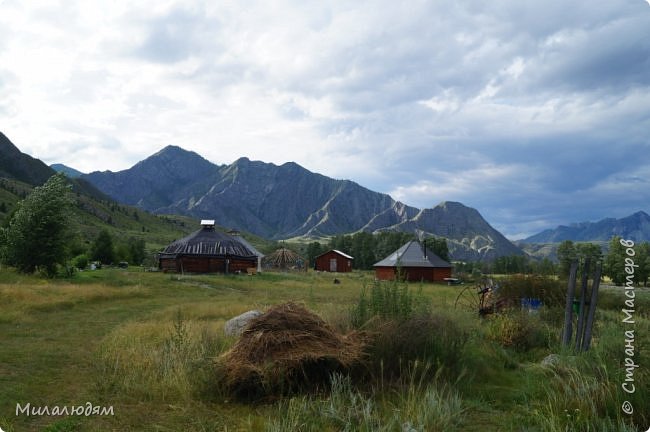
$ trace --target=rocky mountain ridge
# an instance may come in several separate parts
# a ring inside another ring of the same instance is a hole
[[[119,172],[95,172],[81,176],[118,202],[136,206],[155,213],[181,214],[198,218],[216,219],[221,225],[247,231],[270,239],[317,238],[360,231],[375,232],[385,230],[412,232],[420,236],[442,236],[447,237],[452,257],[458,260],[488,260],[504,255],[523,254],[523,252],[487,223],[476,210],[455,202],[444,202],[430,209],[418,209],[394,200],[389,195],[372,191],[348,180],[336,180],[310,171],[293,162],[278,165],[241,158],[229,165],[215,165],[197,154],[175,146],[169,146],[130,168]]]
[[[592,242],[605,242],[610,240],[614,236],[618,236],[638,242],[645,241],[650,241],[650,215],[641,210],[631,215],[619,219],[613,218],[606,218],[596,222],[584,222],[567,225],[561,225],[553,229],[548,229],[522,240],[523,243],[559,243],[566,240],[581,242],[581,241]]]

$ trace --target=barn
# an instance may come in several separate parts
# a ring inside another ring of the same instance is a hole
[[[216,230],[214,220],[201,220],[201,229],[187,236],[168,245],[158,256],[160,269],[167,272],[192,273],[226,273],[245,272],[248,268],[257,267],[258,258],[255,253],[248,248],[234,237]]]
[[[447,278],[451,278],[452,265],[438,256],[419,242],[412,240],[404,245],[384,259],[374,264],[376,278],[380,280],[395,280],[398,274],[401,274],[401,278],[410,281],[443,281]]]
[[[315,270],[319,271],[334,272],[352,272],[352,265],[353,257],[338,250],[333,249],[320,255],[315,258]]]

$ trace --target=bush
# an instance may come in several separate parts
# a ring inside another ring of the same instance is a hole
[[[488,317],[487,338],[494,341],[507,348],[512,348],[518,351],[527,351],[534,348],[546,348],[550,346],[551,335],[547,326],[543,324],[539,318],[524,311],[510,311],[512,312],[493,315]]]
[[[549,277],[536,275],[514,275],[504,279],[499,282],[499,288],[495,291],[498,298],[510,304],[514,304],[518,305],[521,298],[535,298],[540,299],[545,306],[564,306],[566,298],[566,283],[554,279]]]
[[[450,377],[459,375],[463,370],[463,351],[470,336],[452,319],[442,315],[426,314],[412,317],[403,321],[393,320],[376,320],[369,326],[369,330],[374,336],[370,344],[368,362],[370,373],[381,380],[396,380],[403,376],[416,362],[426,369],[422,371],[426,375],[433,375],[441,368],[445,369]]]
[[[80,269],[84,269],[88,266],[89,262],[89,257],[85,254],[81,254],[79,255],[78,255],[72,259],[72,265],[77,268]]]

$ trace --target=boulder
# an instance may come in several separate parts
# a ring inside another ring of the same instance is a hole
[[[258,310],[252,310],[246,312],[231,319],[226,322],[224,326],[224,331],[227,336],[239,336],[251,320],[258,317],[258,316],[262,315],[262,312]]]

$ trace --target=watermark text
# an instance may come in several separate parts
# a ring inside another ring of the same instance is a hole
[[[30,402],[23,405],[17,402],[15,414],[17,416],[21,415],[32,416],[103,416],[114,415],[113,406],[105,407],[99,406],[95,406],[90,402],[86,402],[85,404],[76,406],[52,406],[32,406]]]
[[[627,325],[624,331],[624,338],[625,342],[624,349],[625,358],[624,356],[625,377],[621,387],[625,393],[632,394],[636,392],[635,379],[635,372],[640,366],[634,361],[635,351],[635,315],[636,311],[635,306],[635,289],[634,285],[635,271],[638,266],[634,261],[635,253],[634,246],[634,242],[631,240],[620,239],[620,243],[625,249],[624,272],[626,273],[624,290],[625,298],[624,302],[622,323]],[[625,400],[622,405],[622,411],[626,414],[631,415],[634,411],[634,407],[629,401]]]

